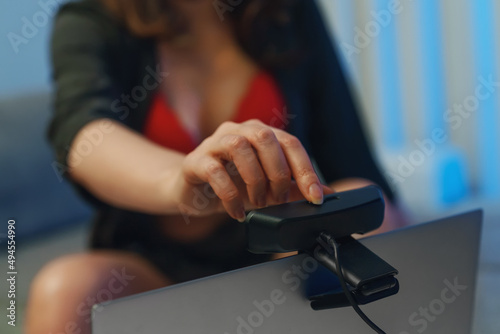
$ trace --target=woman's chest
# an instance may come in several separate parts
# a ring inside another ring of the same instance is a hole
[[[216,54],[217,56],[207,57],[202,61],[198,58],[186,55],[164,53],[158,65],[162,72],[168,73],[155,93],[148,111],[143,131],[146,137],[160,145],[187,154],[215,131],[219,125],[225,121],[243,122],[250,119],[258,119],[271,126],[284,129],[287,125],[287,110],[279,87],[272,76],[258,68],[258,66],[237,50],[229,48]]]
[[[241,101],[245,96],[258,70],[257,65],[237,48],[233,46],[227,46],[212,55],[202,56],[170,52],[166,50],[160,51],[159,56],[160,67],[169,74],[161,84],[159,91],[164,98],[166,103],[182,124],[193,137],[200,140],[212,134],[220,124],[233,118],[237,112]]]

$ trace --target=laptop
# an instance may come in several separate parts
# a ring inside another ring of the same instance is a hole
[[[266,333],[273,334],[374,333],[350,307],[321,310],[312,310],[308,297],[312,287],[316,289],[327,281],[332,285],[338,284],[335,277],[324,270],[306,254],[289,257],[245,268],[104,303],[94,307],[92,327],[94,334],[170,333],[181,334],[255,334]],[[365,314],[376,324],[386,332],[399,334],[440,333],[468,334],[471,330],[482,217],[482,211],[478,210],[459,215],[409,227],[388,233],[363,239],[362,243],[398,270],[399,292],[395,295],[361,306]]]

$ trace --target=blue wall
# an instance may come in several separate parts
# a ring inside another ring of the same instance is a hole
[[[34,1],[24,0],[16,1],[2,0],[0,14],[0,59],[2,63],[0,67],[0,97],[19,95],[24,92],[44,90],[48,89],[50,84],[48,43],[54,14],[57,6],[66,1],[60,0],[48,0]]]

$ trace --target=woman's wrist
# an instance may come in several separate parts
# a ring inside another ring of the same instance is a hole
[[[160,210],[162,214],[177,214],[181,213],[183,208],[182,193],[186,187],[185,179],[182,174],[182,167],[180,165],[171,168],[163,173],[162,174],[158,183],[158,193],[157,197],[159,200]]]

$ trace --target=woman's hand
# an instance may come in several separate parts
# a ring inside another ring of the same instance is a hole
[[[320,182],[305,150],[297,138],[281,130],[268,126],[257,120],[251,120],[240,124],[225,121],[211,136],[207,138],[193,151],[185,157],[175,186],[179,196],[178,202],[182,213],[205,215],[225,210],[232,217],[240,221],[245,220],[245,209],[248,209],[281,203],[302,198],[316,204],[322,204],[324,191],[330,192]]]

